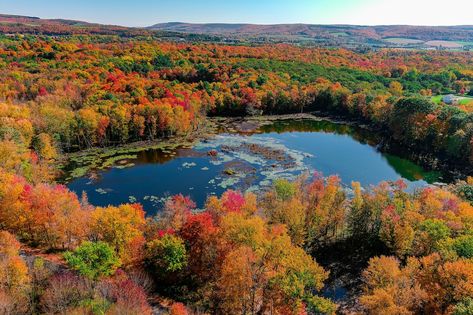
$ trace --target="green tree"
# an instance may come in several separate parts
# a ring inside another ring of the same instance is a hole
[[[455,240],[453,244],[453,248],[457,254],[461,257],[468,258],[473,258],[473,235],[466,235],[468,236],[463,236],[456,239]]]
[[[64,255],[65,260],[71,268],[78,271],[82,275],[92,279],[96,279],[105,276],[113,275],[116,270],[120,265],[120,261],[115,252],[107,243],[101,242],[85,242],[72,252],[66,252]]]
[[[469,297],[467,297],[460,302],[455,305],[452,315],[473,315],[473,298]]]
[[[169,55],[165,54],[157,54],[152,61],[152,65],[153,65],[155,70],[160,70],[173,67],[174,64],[173,63]]]
[[[160,238],[152,241],[147,244],[147,254],[150,264],[154,266],[158,271],[171,272],[182,270],[187,264],[187,255],[185,246],[183,240],[175,235],[167,234]]]
[[[450,236],[450,230],[446,224],[442,221],[438,219],[427,219],[420,224],[418,235],[418,241],[419,247],[423,247],[423,254],[429,254],[435,251],[438,251],[441,243],[445,239]]]
[[[288,180],[284,179],[276,179],[274,183],[274,188],[277,194],[278,198],[279,198],[285,201],[288,200],[294,196],[296,192],[296,188],[294,183],[290,183]]]

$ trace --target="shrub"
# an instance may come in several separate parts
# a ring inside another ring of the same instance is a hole
[[[126,276],[122,271],[118,271],[114,277],[101,282],[98,286],[99,294],[104,301],[108,301],[111,303],[107,314],[136,314],[142,315],[151,313],[151,309],[147,301],[147,297],[145,291]]]
[[[136,268],[131,270],[127,272],[128,278],[132,281],[137,285],[142,288],[145,292],[150,293],[153,291],[154,285],[154,281],[146,270],[140,268]]]
[[[80,306],[83,301],[91,299],[93,295],[93,291],[90,283],[80,277],[69,272],[56,275],[52,277],[46,290],[41,299],[41,303],[42,307],[45,312],[54,314],[59,313],[64,314],[71,308]]]

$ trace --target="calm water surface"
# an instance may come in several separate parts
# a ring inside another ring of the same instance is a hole
[[[438,173],[428,172],[408,160],[392,155],[379,152],[376,147],[379,142],[374,135],[365,130],[342,124],[325,121],[302,120],[280,121],[260,128],[258,132],[250,135],[232,134],[220,134],[209,140],[199,142],[191,149],[178,149],[171,152],[160,150],[151,150],[139,152],[136,159],[132,160],[135,166],[123,169],[115,167],[97,172],[93,179],[86,177],[76,179],[68,183],[68,187],[79,194],[85,191],[91,203],[98,206],[115,205],[128,202],[141,202],[149,213],[153,213],[159,209],[167,196],[180,193],[191,196],[198,206],[202,206],[209,195],[221,193],[227,189],[258,191],[269,186],[275,178],[295,179],[300,173],[317,171],[325,175],[338,174],[345,185],[350,185],[351,181],[359,181],[363,186],[375,185],[382,181],[404,179],[411,189],[440,180]]]

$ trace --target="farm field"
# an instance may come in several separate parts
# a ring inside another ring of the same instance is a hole
[[[394,44],[408,45],[411,44],[420,44],[424,43],[424,41],[416,39],[404,38],[385,38],[384,40]]]

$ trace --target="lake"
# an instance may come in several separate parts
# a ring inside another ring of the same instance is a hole
[[[109,167],[69,181],[66,186],[80,195],[82,191],[86,191],[90,203],[100,206],[113,205],[130,202],[140,202],[150,215],[160,209],[167,197],[180,193],[191,196],[200,208],[209,195],[219,195],[227,189],[257,192],[269,187],[276,178],[294,179],[301,174],[307,172],[319,172],[326,176],[335,174],[340,176],[342,183],[348,187],[352,181],[359,181],[364,186],[375,185],[382,181],[406,180],[410,190],[441,180],[440,173],[427,171],[415,163],[396,155],[380,152],[378,148],[379,138],[370,131],[349,125],[325,120],[300,119],[275,121],[264,125],[249,133],[223,131],[207,139],[199,141],[190,147],[178,147],[171,149],[150,149],[137,152],[130,156],[115,158]]]

